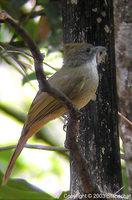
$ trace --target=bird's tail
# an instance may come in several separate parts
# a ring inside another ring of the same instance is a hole
[[[3,185],[6,184],[9,178],[13,168],[15,164],[17,158],[21,152],[24,147],[25,144],[29,138],[30,137],[26,137],[27,134],[22,134],[20,138],[13,154],[11,158],[6,171],[3,177],[2,185],[3,183]]]

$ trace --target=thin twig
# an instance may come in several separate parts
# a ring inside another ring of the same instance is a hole
[[[0,46],[3,50],[4,47],[4,51],[6,48],[6,52],[9,53],[26,54],[25,55],[30,57],[33,58],[33,56],[29,53],[21,49],[15,47],[11,45],[3,43],[4,42],[0,42]],[[56,71],[58,70],[54,67],[43,61],[43,64],[46,65],[55,71]]]
[[[122,114],[118,111],[118,115],[128,123],[131,125],[132,125],[132,122],[129,120]]]
[[[30,18],[32,14],[35,10],[35,9],[37,2],[35,0],[33,7],[32,6],[31,10],[26,17],[24,21],[28,21],[29,17]]]
[[[124,189],[125,186],[123,186],[113,194],[115,195],[120,192],[120,191]]]
[[[38,145],[27,144],[23,147],[28,148],[40,150],[57,151],[62,152],[67,152],[69,151],[65,148],[58,147],[52,146]],[[2,151],[16,148],[16,145],[9,145],[11,146],[0,147],[0,151]]]
[[[23,65],[25,65],[20,61],[10,52],[4,47],[4,45],[2,46],[0,41],[0,46],[2,49],[8,55],[21,67],[22,71],[19,71],[24,76],[27,78],[28,82],[31,85],[31,87],[33,87],[35,89],[35,91],[37,91],[36,88],[33,86],[33,84],[29,81],[28,75],[25,69],[24,69]],[[22,72],[22,71],[24,71]],[[23,72],[24,72],[24,73]]]
[[[30,19],[33,18],[34,18],[38,16],[45,16],[46,15],[45,10],[46,9],[40,9],[42,10],[34,11],[30,14]],[[21,22],[25,21],[27,18],[28,14],[21,14],[23,15],[19,18]]]

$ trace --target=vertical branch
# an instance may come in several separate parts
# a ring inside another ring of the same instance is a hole
[[[63,26],[63,33],[64,43],[75,42],[86,42],[91,43],[95,45],[102,45],[108,48],[108,56],[105,66],[103,63],[99,68],[99,75],[100,81],[96,97],[96,101],[92,101],[82,110],[83,114],[81,118],[79,135],[78,138],[78,143],[80,147],[80,150],[84,156],[88,164],[92,180],[102,191],[109,192],[115,192],[122,187],[121,174],[120,155],[119,142],[118,125],[117,108],[117,99],[116,76],[115,56],[114,45],[114,32],[113,9],[113,1],[109,0],[99,0],[101,1],[96,0],[88,1],[82,0],[80,1],[62,0]],[[81,192],[82,188],[81,189],[79,179],[75,165],[76,166],[75,162],[73,157],[71,155],[71,188],[72,194],[76,194],[78,191]]]
[[[76,168],[79,175],[80,183],[82,190],[82,192],[87,193],[91,193],[91,194],[95,192],[95,188],[93,188],[93,187],[90,175],[88,174],[90,174],[88,170],[88,166],[85,159],[83,155],[80,151],[78,143],[79,129],[79,121],[74,119],[70,114],[68,121],[69,120],[68,126],[67,129],[67,133],[66,146],[69,150],[72,157],[74,159]]]

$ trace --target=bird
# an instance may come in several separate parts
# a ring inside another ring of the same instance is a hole
[[[48,79],[49,84],[55,87],[64,93],[72,101],[75,106],[79,109],[83,108],[92,98],[95,94],[99,83],[99,79],[97,67],[101,62],[104,62],[104,58],[106,54],[106,48],[102,46],[94,46],[88,43],[68,43],[64,45],[64,56],[63,65],[61,69],[59,70]],[[3,177],[3,185],[6,184],[10,176],[14,166],[17,159],[28,139],[38,132],[45,124],[54,119],[59,117],[68,112],[65,106],[59,101],[47,93],[39,90],[33,101],[31,105],[25,122],[22,130],[21,135],[13,154],[11,158],[5,173]]]

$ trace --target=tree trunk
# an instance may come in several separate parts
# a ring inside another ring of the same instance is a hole
[[[80,150],[85,157],[86,161],[88,164],[91,176],[92,183],[94,187],[98,188],[100,192],[109,192],[114,193],[121,188],[122,184],[121,177],[120,152],[119,145],[118,124],[117,109],[117,100],[116,77],[115,57],[114,44],[114,32],[113,9],[112,0],[91,0],[62,0],[63,33],[63,39],[64,43],[87,42],[92,44],[96,46],[106,46],[108,55],[105,64],[101,64],[99,67],[99,78],[100,80],[98,90],[96,94],[96,100],[92,101],[86,106],[82,110],[83,114],[81,118],[79,136],[78,141],[80,148]],[[82,192],[80,181],[78,175],[76,168],[76,164],[71,155],[70,162],[71,166],[70,171],[71,171],[70,190],[71,194],[75,195]]]

